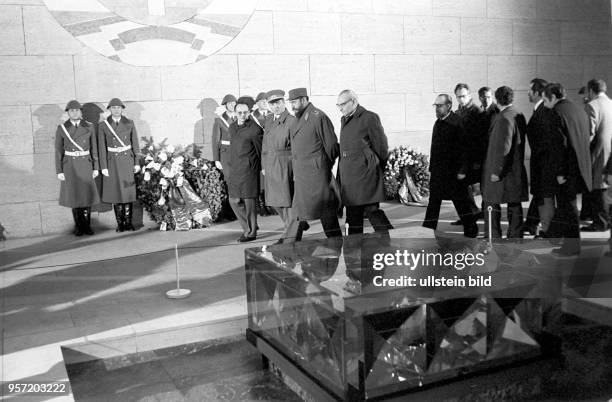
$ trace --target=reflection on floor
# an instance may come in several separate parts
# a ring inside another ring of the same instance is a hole
[[[156,351],[152,354],[131,355],[120,364],[96,360],[67,366],[75,401],[300,401],[301,399],[270,372],[263,370],[260,355],[241,335]],[[551,401],[606,401],[612,398],[612,328],[564,314],[559,327],[560,356],[497,370],[484,374],[436,385],[411,395],[414,400],[441,401]],[[302,395],[307,395],[308,390],[297,390]]]

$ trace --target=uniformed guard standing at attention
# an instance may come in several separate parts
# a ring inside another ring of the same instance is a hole
[[[286,109],[284,98],[285,91],[278,89],[267,92],[266,98],[271,112],[267,119],[264,130],[262,154],[262,166],[265,179],[265,204],[276,209],[283,222],[285,231],[277,243],[296,241],[289,237],[288,232],[291,216],[291,209],[294,185],[291,155],[291,150],[289,129],[295,121],[295,117],[290,114]]]
[[[257,231],[257,200],[259,193],[259,177],[261,169],[261,155],[263,130],[253,119],[251,115],[251,109],[254,103],[253,98],[246,96],[238,99],[236,105],[237,121],[230,125],[229,133],[231,138],[230,151],[228,188],[229,196],[229,202],[243,230],[243,234],[237,242],[248,242],[256,239]]]
[[[260,124],[260,127],[264,128],[266,117],[270,114],[268,105],[266,97],[266,92],[262,92],[257,95],[255,100],[257,108],[253,111],[253,115],[256,119],[256,123]]]
[[[383,179],[386,162],[388,155],[388,142],[380,120],[377,114],[367,110],[359,104],[357,95],[351,90],[345,90],[339,93],[337,106],[342,114],[340,138],[340,154],[338,170],[340,181],[342,200],[346,208],[346,222],[349,226],[349,234],[358,234],[363,233],[363,219],[365,213],[376,232],[387,233],[392,226],[383,210],[379,208],[379,203],[384,201]]]
[[[55,138],[55,161],[57,177],[61,181],[60,188],[59,204],[72,209],[72,213],[75,224],[74,234],[78,236],[94,234],[90,227],[91,213],[91,206],[100,203],[100,199],[94,179],[99,175],[99,166],[97,144],[92,124],[82,119],[81,105],[76,99],[67,103],[65,110],[70,118],[57,127]]]
[[[139,150],[138,135],[133,121],[122,115],[125,106],[119,98],[112,98],[107,107],[112,114],[98,125],[98,139],[103,179],[102,188],[102,202],[113,203],[117,224],[116,232],[131,231],[135,230],[132,224],[133,204],[136,199],[136,188],[134,174],[140,170],[137,157]]]
[[[224,96],[221,104],[225,107],[225,111],[220,115],[215,118],[212,134],[212,142],[213,160],[221,163],[222,167],[225,167],[229,160],[230,139],[229,132],[229,126],[235,121],[234,112],[235,114],[236,99],[234,95],[228,94]],[[227,169],[224,169],[224,174],[226,181],[229,173]]]
[[[306,229],[308,220],[320,219],[325,233],[327,237],[338,237],[342,235],[338,221],[337,212],[338,200],[332,186],[332,168],[339,153],[339,146],[332,122],[326,114],[314,106],[309,100],[306,88],[297,88],[289,91],[288,97],[297,120],[290,129],[293,170],[294,174],[295,190],[292,207],[298,217],[292,220],[288,233],[297,241],[301,240],[302,231]]]

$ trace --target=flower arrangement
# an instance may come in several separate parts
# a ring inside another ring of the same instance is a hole
[[[405,179],[406,173],[409,173],[420,195],[425,196],[429,195],[429,165],[428,156],[411,147],[401,146],[392,150],[389,154],[384,174],[384,185],[385,197],[388,199],[397,199],[400,187]]]
[[[194,144],[186,148],[178,147],[168,144],[166,139],[156,144],[152,137],[143,137],[144,145],[141,152],[144,156],[143,167],[138,178],[138,197],[151,218],[160,225],[160,230],[169,230],[199,228],[208,226],[218,218],[223,203],[227,198],[227,187],[223,178],[223,174],[217,162],[210,161],[201,157],[201,148]]]

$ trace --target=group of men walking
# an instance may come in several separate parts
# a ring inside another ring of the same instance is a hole
[[[55,138],[55,162],[57,178],[61,181],[59,204],[72,209],[72,213],[75,224],[74,234],[78,236],[94,234],[90,226],[92,206],[103,202],[113,204],[118,232],[134,230],[132,223],[132,207],[136,197],[136,188],[134,174],[140,170],[138,159],[139,149],[137,132],[133,121],[123,116],[124,104],[120,99],[114,98],[108,104],[107,108],[111,115],[98,125],[97,135],[93,124],[83,119],[81,104],[75,100],[69,101],[65,109],[69,118],[57,128]],[[100,195],[95,180],[102,173],[102,190]]]
[[[263,183],[266,205],[276,209],[284,225],[284,231],[278,243],[287,243],[301,240],[303,232],[309,228],[308,221],[319,219],[327,237],[342,236],[337,211],[340,205],[346,206],[346,220],[350,234],[363,233],[363,218],[367,217],[376,231],[386,233],[392,226],[378,204],[384,200],[383,173],[388,154],[387,138],[378,116],[359,105],[358,97],[352,90],[344,90],[339,94],[337,105],[342,114],[339,143],[330,118],[311,103],[306,88],[296,88],[288,91],[287,98],[293,113],[289,113],[285,101],[285,91],[278,89],[259,94],[256,100],[246,95],[237,99],[232,95],[226,95],[222,101],[225,111],[216,120],[213,130],[213,157],[222,164],[229,191],[230,204],[241,225],[243,232],[238,242],[247,242],[256,239],[258,227],[257,222],[256,203],[261,183],[259,179],[260,171],[264,179]],[[338,158],[338,174],[334,176],[332,169]]]
[[[508,240],[521,239],[526,231],[537,237],[560,241],[561,247],[552,251],[564,255],[575,255],[580,253],[580,231],[606,231],[610,226],[610,205],[612,198],[612,161],[610,154],[612,139],[612,102],[606,95],[606,83],[599,79],[589,80],[587,87],[588,102],[584,105],[578,105],[568,100],[563,85],[536,78],[530,82],[528,96],[535,109],[529,121],[513,107],[514,93],[507,85],[497,88],[494,93],[497,104],[492,103],[493,91],[486,86],[479,90],[481,108],[472,101],[468,84],[458,84],[454,90],[459,106],[457,112],[452,112],[452,98],[447,94],[438,95],[434,104],[437,118],[433,131],[430,161],[430,199],[423,226],[436,229],[442,200],[449,199],[453,201],[466,236],[475,238],[478,234],[477,219],[484,218],[484,236],[501,239],[501,204],[507,204]],[[533,197],[524,221],[521,202],[529,200],[527,172],[525,168],[525,145],[528,140],[531,149],[530,168],[530,191]],[[592,223],[581,228],[577,204],[577,194],[582,194],[583,206],[587,203]],[[482,195],[482,211],[474,203],[473,191],[479,188]]]

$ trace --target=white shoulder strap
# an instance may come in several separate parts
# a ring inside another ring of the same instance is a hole
[[[217,116],[223,121],[228,128],[229,128],[230,125],[229,124],[226,120],[222,115]]]
[[[80,151],[84,151],[84,149],[73,140],[69,133],[64,125],[65,124],[60,124],[65,134],[71,143]]]
[[[120,138],[116,133],[112,127],[108,122],[106,119],[104,121],[107,126],[111,132],[117,140],[121,145],[122,147],[126,147],[126,145]]]
[[[256,124],[260,126],[260,128],[263,128],[262,124],[259,121],[256,116],[252,113],[251,114],[251,115],[253,119],[256,123]]]

